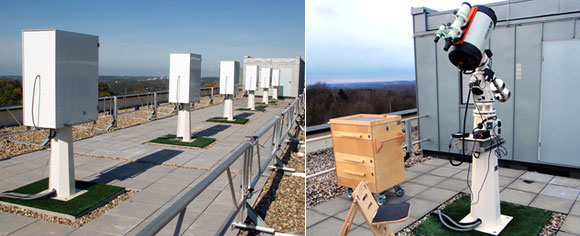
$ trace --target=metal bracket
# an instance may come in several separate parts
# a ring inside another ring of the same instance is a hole
[[[492,137],[485,139],[474,139],[469,137],[464,139],[458,138],[455,142],[451,144],[451,149],[460,150],[460,152],[463,148],[463,142],[465,142],[465,155],[471,155],[475,152],[482,153],[490,150],[501,145],[506,140],[500,137],[498,138]],[[499,143],[498,141],[499,138]]]

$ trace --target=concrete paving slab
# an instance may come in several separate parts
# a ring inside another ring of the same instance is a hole
[[[448,200],[452,197],[457,194],[457,192],[438,188],[434,187],[432,187],[414,197],[415,198],[431,201],[436,202],[444,202]]]
[[[525,182],[521,179],[516,179],[509,185],[506,187],[513,189],[525,191],[533,193],[539,193],[547,184],[548,183],[538,182]]]
[[[568,216],[567,216],[565,221],[560,230],[566,232],[566,233],[575,234],[577,235],[580,234],[580,216],[570,215]]]
[[[174,195],[163,193],[159,193],[147,191],[141,191],[131,198],[134,201],[161,206],[168,202],[168,201],[174,197]]]
[[[571,210],[570,210],[569,214],[573,215],[580,216],[580,203],[579,201],[575,201],[573,205]]]
[[[108,211],[108,214],[112,214],[114,215],[130,217],[138,219],[145,219],[149,216],[155,212],[160,209],[160,206],[134,201],[131,199],[129,199],[112,209]]]
[[[406,169],[405,174],[405,182],[408,182],[413,179],[417,177],[422,175],[422,173],[415,172],[411,171],[407,171]]]
[[[511,184],[515,179],[515,178],[503,176],[499,176],[499,187],[502,188],[507,186]]]
[[[38,220],[38,219],[23,216],[2,212],[0,212],[0,235],[7,235],[20,229]]]
[[[411,181],[411,182],[420,184],[428,186],[432,186],[436,185],[441,182],[445,180],[446,178],[438,176],[428,174],[424,174],[424,175],[418,177],[412,180]]]
[[[537,194],[507,188],[500,192],[500,197],[501,201],[503,201],[517,204],[525,206],[528,206],[534,199],[537,195]]]
[[[14,232],[9,235],[21,236],[38,235],[65,235],[70,233],[76,229],[75,227],[59,224],[57,224],[42,220],[38,220]]]
[[[433,158],[422,163],[430,165],[438,166],[442,166],[448,164],[449,162],[449,160],[438,158]]]
[[[407,196],[411,197],[416,195],[428,189],[429,187],[425,185],[415,183],[411,182],[408,182],[403,185],[405,189],[405,196]],[[394,190],[390,190],[388,191],[392,191]]]
[[[439,167],[439,168],[432,170],[434,171],[429,172],[429,174],[439,176],[446,177],[450,177],[454,175],[455,175],[461,171],[460,169],[449,168],[445,167]]]
[[[326,215],[331,216],[332,216],[345,210],[349,208],[352,202],[342,198],[336,198],[331,201],[328,201],[318,205],[311,209],[313,210]]]
[[[430,212],[437,207],[440,203],[424,200],[415,198],[411,198],[411,199],[407,201],[411,204],[411,211],[410,216],[416,218],[420,218]]]
[[[142,192],[151,192],[162,193],[166,194],[175,195],[182,191],[186,186],[187,185],[160,182],[156,182],[146,187]]]
[[[571,178],[558,176],[555,176],[550,182],[550,184],[558,185],[563,186],[575,188],[580,188],[580,179]]]
[[[357,227],[356,225],[352,225],[354,226],[351,226],[351,231],[347,234],[350,236],[367,236],[372,235],[372,233],[369,228],[363,227]],[[309,232],[308,230],[307,232]]]
[[[555,197],[567,199],[572,200],[576,200],[580,193],[580,190],[574,188],[556,185],[548,184],[539,194]]]
[[[309,209],[307,209],[306,212],[306,227],[309,228],[309,227],[318,223],[330,217],[330,216],[325,215]]]
[[[470,163],[465,162],[462,164],[458,166],[455,166],[451,165],[448,161],[446,164],[441,166],[441,167],[445,167],[449,168],[465,170],[466,169],[470,166]],[[457,162],[459,161],[454,161],[455,164],[459,163]]]
[[[465,181],[467,179],[468,175],[467,176],[468,172],[467,170],[463,170],[458,173],[452,176],[451,177],[451,178]],[[469,172],[469,179],[471,179],[471,172]]]
[[[331,217],[307,229],[307,234],[310,235],[338,235],[344,222],[336,218]],[[357,227],[358,226],[355,225],[351,226],[351,232],[357,228]]]
[[[554,177],[553,175],[544,174],[536,172],[532,172],[528,171],[519,177],[520,179],[529,180],[537,182],[547,183],[551,181]]]
[[[116,234],[111,234],[103,232],[86,229],[82,228],[79,228],[66,236],[113,236]]]
[[[533,207],[554,211],[557,212],[565,213],[567,214],[570,210],[575,201],[566,199],[548,196],[542,195],[538,195],[533,202],[529,205]]]
[[[461,180],[452,178],[450,178],[443,181],[436,185],[434,186],[443,189],[459,192],[466,188],[467,188],[467,183],[465,179]]]
[[[198,217],[190,227],[198,228],[202,228],[211,232],[214,232],[218,231],[226,219],[229,212],[225,214],[216,212],[217,213],[204,213]]]
[[[96,219],[82,226],[82,228],[102,232],[114,234],[123,235],[130,231],[133,228],[142,221],[141,219],[131,218],[133,217],[120,216],[107,213],[102,215]]]
[[[354,218],[353,223],[357,225],[366,224],[364,217],[360,211],[360,209],[358,209]],[[348,209],[335,215],[333,216],[336,218],[344,222],[344,220],[345,220],[349,210]]]
[[[577,236],[580,234],[575,234],[567,233],[562,231],[558,231],[556,235],[557,236]]]
[[[406,169],[407,170],[408,170],[420,173],[427,173],[437,168],[437,166],[429,165],[421,163],[420,163]]]

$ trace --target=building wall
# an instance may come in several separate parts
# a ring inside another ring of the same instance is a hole
[[[518,0],[508,3],[504,2],[488,4],[496,13],[498,21],[489,46],[493,53],[492,68],[498,77],[504,80],[508,89],[513,93],[511,99],[505,103],[496,102],[497,115],[502,121],[502,135],[506,140],[505,146],[509,153],[504,159],[541,164],[545,159],[539,160],[539,147],[541,115],[542,59],[542,47],[544,43],[562,40],[580,40],[580,2],[573,0]],[[458,71],[448,60],[448,53],[443,51],[443,41],[435,44],[433,40],[435,32],[439,26],[452,20],[452,10],[440,12],[425,8],[413,8],[411,12],[413,19],[417,89],[417,105],[419,115],[430,115],[420,121],[420,133],[422,138],[431,138],[421,145],[423,149],[432,151],[449,152],[450,134],[461,131],[465,107],[462,103],[462,85],[461,76]],[[472,130],[472,104],[468,108],[466,131]],[[550,163],[552,164],[576,167],[580,167],[580,162],[575,163]],[[574,132],[580,132],[578,125],[570,125]],[[516,72],[516,67],[521,67],[521,77]],[[579,67],[580,65],[570,65],[571,69]],[[464,76],[463,82],[467,80],[468,76]],[[570,147],[578,149],[578,145]],[[564,116],[566,111],[562,110]]]
[[[245,65],[258,65],[259,68],[263,67],[285,69],[291,70],[291,81],[289,85],[284,83],[283,78],[282,74],[280,84],[282,86],[289,86],[289,88],[279,87],[279,96],[284,97],[296,97],[303,92],[305,83],[304,79],[304,61],[300,57],[290,58],[256,58],[245,56],[244,61],[243,69],[245,70]],[[262,96],[263,90],[258,86],[256,93],[257,96]],[[245,79],[245,75],[241,75],[241,80]],[[241,81],[241,85],[245,83],[245,81]]]

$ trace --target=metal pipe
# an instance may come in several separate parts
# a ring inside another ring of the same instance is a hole
[[[328,139],[332,137],[332,135],[326,135],[318,137],[314,138],[311,138],[306,140],[306,143],[311,142],[313,142],[321,140]]]
[[[418,144],[422,142],[430,140],[429,138],[425,138],[427,139],[422,139],[418,141],[416,141],[412,143],[413,145]]]
[[[215,169],[198,184],[196,185],[167,209],[164,211],[148,225],[143,228],[137,235],[147,235],[152,236],[156,234],[178,214],[187,207],[188,204],[192,201],[212,183],[231,165],[250,147],[250,143],[245,143],[239,148]]]
[[[333,171],[336,170],[336,167],[333,167],[333,168],[322,171],[308,176],[306,176],[306,179],[312,178],[317,176],[325,174]]]
[[[422,116],[417,116],[404,119],[400,120],[403,122],[404,122],[417,119],[424,118],[428,117],[428,115],[420,115]]]

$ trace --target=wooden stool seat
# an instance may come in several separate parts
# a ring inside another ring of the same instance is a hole
[[[385,205],[379,206],[379,207],[375,216],[372,222],[374,224],[383,224],[385,223],[389,224],[402,222],[408,219],[409,214],[410,210],[410,205],[407,201],[403,203]]]
[[[394,234],[389,226],[389,224],[402,222],[408,219],[410,211],[410,204],[406,202],[404,203],[385,205],[378,205],[365,181],[361,181],[356,189],[352,193],[353,202],[343,224],[339,236],[347,236],[357,211],[360,210],[374,236],[384,235],[393,236]]]

